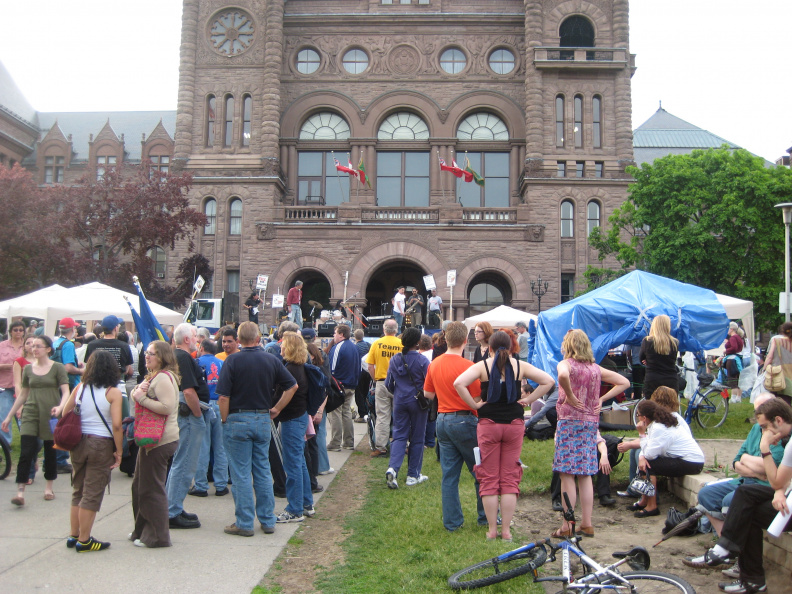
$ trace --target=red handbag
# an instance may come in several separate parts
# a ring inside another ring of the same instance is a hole
[[[70,451],[78,446],[82,438],[82,431],[80,411],[80,403],[76,403],[74,408],[59,419],[53,433],[56,448],[61,450]],[[83,385],[83,394],[86,387]],[[80,396],[80,402],[82,399],[82,392]]]

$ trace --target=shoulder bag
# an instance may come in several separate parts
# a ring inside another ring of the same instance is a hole
[[[774,365],[770,362],[766,362],[764,368],[765,375],[764,386],[768,391],[776,393],[783,392],[786,386],[786,380],[783,373],[783,369],[781,365]],[[774,348],[774,360],[780,361],[780,355],[777,350],[781,348],[773,338]]]
[[[150,448],[158,445],[164,431],[167,415],[156,413],[136,402],[135,407],[134,436],[135,442],[139,447]],[[170,379],[170,374],[167,375]],[[156,398],[151,399],[156,400]]]

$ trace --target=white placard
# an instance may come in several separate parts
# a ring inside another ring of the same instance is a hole
[[[256,289],[266,292],[268,281],[268,275],[263,275],[261,274],[257,276],[256,285]]]
[[[194,284],[194,292],[200,292],[202,289],[205,283],[205,281],[203,277],[199,275],[196,280]]]
[[[423,276],[423,280],[427,291],[433,290],[437,288],[434,277],[432,274],[431,274]]]
[[[780,292],[779,295],[779,313],[784,314],[786,313],[786,292]]]
[[[456,270],[449,270],[447,273],[447,285],[448,287],[452,287],[456,285]]]
[[[279,309],[283,308],[284,302],[284,295],[280,294],[274,294],[272,297],[272,308],[277,309]]]

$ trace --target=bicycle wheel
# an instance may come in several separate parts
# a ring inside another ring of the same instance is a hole
[[[695,412],[697,421],[700,427],[706,429],[720,427],[725,421],[728,414],[729,402],[728,398],[723,398],[719,389],[710,389],[703,395],[698,403],[698,407]]]
[[[452,575],[448,580],[448,585],[455,590],[468,590],[496,584],[533,571],[545,563],[547,556],[546,549],[541,545],[526,552],[517,554],[505,560],[500,560],[496,557],[468,567]]]
[[[9,444],[6,441],[4,437],[0,436],[0,446],[2,450],[2,458],[0,461],[0,480],[5,479],[10,474],[12,465],[11,456],[11,452]]]
[[[695,594],[695,590],[688,582],[674,575],[652,571],[638,571],[634,572],[627,572],[621,575],[629,581],[635,593],[641,594],[645,593],[652,594],[672,594],[676,593],[691,594]],[[586,591],[592,594],[603,591],[597,588]],[[602,583],[611,585],[616,584],[616,580],[609,580]]]
[[[637,410],[638,406],[641,402],[645,400],[645,398],[640,398],[635,404],[632,409],[632,411],[633,425],[637,425],[638,421],[637,416]]]

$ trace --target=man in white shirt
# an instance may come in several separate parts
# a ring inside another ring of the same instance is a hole
[[[430,328],[439,328],[440,326],[442,299],[437,293],[436,289],[431,289],[431,295],[427,302],[428,311],[427,312],[427,322]]]
[[[405,304],[405,286],[400,286],[392,301],[393,305],[393,314],[398,326],[398,330],[397,334],[401,333],[404,324]]]

